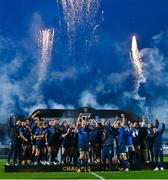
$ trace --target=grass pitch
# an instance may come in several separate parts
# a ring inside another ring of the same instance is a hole
[[[88,172],[89,173],[65,172],[60,172],[52,173],[54,172],[34,173],[25,173],[22,172],[18,173],[8,173],[4,172],[4,166],[5,162],[4,160],[0,160],[0,179],[168,179],[168,170],[160,171],[155,172],[151,170],[139,171],[121,172],[113,172],[115,171],[109,172],[96,172],[92,173]]]

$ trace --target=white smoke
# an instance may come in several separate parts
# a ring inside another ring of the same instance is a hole
[[[60,104],[50,99],[48,102],[49,108],[54,109],[74,109],[76,108],[72,105],[68,105],[70,104],[66,105]]]
[[[0,65],[0,82],[1,86],[0,91],[0,122],[5,123],[10,113],[20,113],[26,115],[31,114],[35,110],[39,108],[47,108],[60,107],[60,105],[54,101],[44,102],[44,95],[42,89],[35,88],[37,84],[37,71],[39,66],[38,55],[38,50],[32,48],[37,46],[37,41],[40,30],[42,26],[42,20],[41,16],[36,12],[33,16],[28,33],[28,37],[24,38],[19,44],[13,40],[0,36],[0,47],[2,47],[0,50],[0,56],[1,60]],[[26,50],[28,55],[23,54],[18,52],[20,46]],[[11,54],[11,48],[17,51],[12,54],[12,58],[2,55],[7,53]],[[25,64],[30,67],[25,71],[26,69]],[[72,106],[68,105],[66,107],[72,108]],[[61,105],[62,108],[65,106]],[[31,63],[30,58],[32,61]]]
[[[50,81],[64,81],[66,79],[76,80],[77,78],[78,72],[76,68],[72,67],[68,68],[64,70],[60,71],[55,71],[50,74]]]
[[[168,73],[167,69],[168,65],[168,58],[167,53],[160,48],[159,47],[159,43],[163,41],[166,46],[168,42],[168,40],[164,36],[165,32],[162,32],[157,35],[156,35],[152,38],[154,46],[153,48],[146,48],[141,50],[141,55],[144,61],[144,72],[147,79],[147,84],[146,82],[145,87],[149,97],[148,100],[150,115],[150,120],[152,120],[156,118],[158,118],[160,122],[164,122],[168,125],[167,121],[168,115],[168,97],[167,93],[168,89]],[[163,48],[168,48],[168,46],[166,47]]]
[[[167,80],[167,77],[165,77],[164,76],[164,70],[166,63],[164,55],[162,54],[158,48],[146,48],[142,50],[141,51],[141,56],[142,56],[144,61],[144,65],[145,75],[150,82],[155,83],[155,85],[160,85],[166,82],[164,81]],[[165,78],[163,79],[162,79],[163,77]]]
[[[92,94],[89,90],[84,90],[81,95],[79,101],[79,105],[83,107],[87,107],[87,106],[99,109],[116,109],[119,108],[115,105],[111,104],[105,104],[101,105],[97,102],[97,98],[96,95]]]
[[[40,54],[40,59],[38,63],[39,66],[37,70],[38,73],[36,74],[38,75],[37,80],[36,89],[40,88],[41,83],[45,80],[47,73],[48,67],[51,59],[51,55],[53,46],[54,34],[54,29],[52,28],[48,28],[50,29],[45,29],[40,31],[39,35],[38,44],[39,42]]]

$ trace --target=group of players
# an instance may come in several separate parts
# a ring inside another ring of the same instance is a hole
[[[164,170],[162,142],[162,135],[165,129],[165,124],[158,125],[160,121],[156,120],[152,123],[146,124],[143,116],[141,122],[131,122],[125,118],[124,114],[121,114],[121,117],[116,117],[113,123],[108,120],[101,122],[100,118],[88,116],[80,113],[76,121],[71,121],[67,120],[62,122],[58,119],[54,120],[46,121],[39,117],[40,111],[39,111],[29,119],[22,121],[14,121],[14,116],[10,115],[9,122],[11,143],[11,147],[9,152],[7,165],[9,165],[12,158],[14,165],[23,165],[28,164],[37,165],[41,164],[46,165],[66,164],[81,165],[87,166],[89,164],[100,164],[104,169],[107,168],[111,170],[116,163],[119,170],[128,171],[131,166],[144,163],[153,162],[155,166],[154,170]],[[60,153],[60,159],[58,157]]]

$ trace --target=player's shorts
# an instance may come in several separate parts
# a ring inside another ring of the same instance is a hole
[[[130,152],[135,151],[134,145],[133,144],[131,145],[126,145],[126,152]]]
[[[118,146],[118,154],[125,153],[126,153],[126,145],[122,144],[121,144],[119,145]]]
[[[35,148],[36,147],[37,148],[41,148],[45,147],[44,141],[42,140],[36,140]]]

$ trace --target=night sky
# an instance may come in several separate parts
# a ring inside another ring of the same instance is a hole
[[[9,113],[13,112],[17,113],[28,114],[37,108],[77,108],[83,106],[90,106],[96,108],[113,108],[128,109],[140,114],[145,114],[149,119],[158,118],[162,121],[166,121],[168,113],[168,52],[168,21],[167,0],[102,0],[101,5],[95,17],[86,21],[86,17],[80,17],[85,22],[73,32],[68,33],[60,0],[0,0],[0,86],[0,121],[4,122]],[[143,71],[146,79],[146,83],[142,84],[138,92],[141,97],[146,97],[145,105],[147,112],[139,106],[139,101],[134,99],[133,94],[135,86],[135,73],[130,58],[129,53],[131,46],[131,39],[132,35],[136,35],[143,62],[144,67]],[[35,90],[34,87],[37,82],[38,69],[40,62],[40,50],[38,44],[39,31],[48,28],[53,28],[55,32],[53,46],[45,77],[41,83],[39,88]],[[93,33],[95,25],[98,25],[95,32]]]

